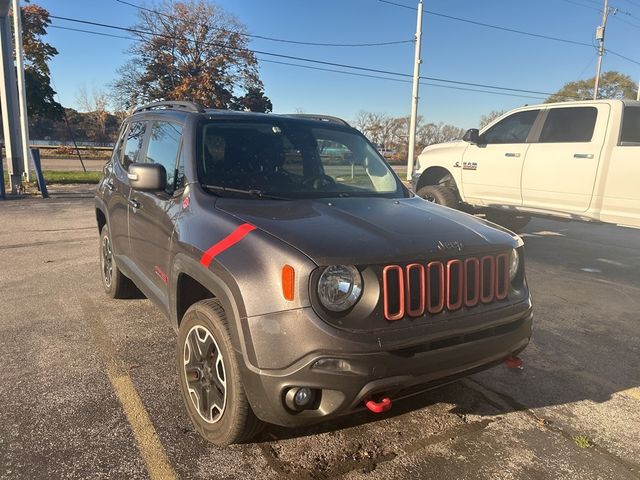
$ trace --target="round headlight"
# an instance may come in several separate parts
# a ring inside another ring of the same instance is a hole
[[[338,312],[344,311],[352,307],[360,298],[362,291],[362,278],[360,273],[354,266],[336,265],[326,268],[319,278],[317,291],[319,299],[323,306],[331,311]]]
[[[509,269],[510,281],[513,281],[518,273],[520,261],[518,249],[513,249],[510,256],[510,264]]]

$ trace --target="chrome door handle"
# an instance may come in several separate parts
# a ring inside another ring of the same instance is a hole
[[[133,207],[135,209],[139,209],[141,208],[141,204],[137,201],[133,199],[129,199],[128,201],[129,205]]]
[[[112,180],[110,179],[111,180],[107,180],[105,183],[106,188],[108,188],[108,190],[113,192],[115,189],[115,187]]]
[[[574,153],[574,158],[587,159],[592,159],[594,158],[594,154],[588,154],[580,153],[576,153],[575,155]]]
[[[519,153],[505,153],[505,156],[508,157],[519,157],[522,155]]]

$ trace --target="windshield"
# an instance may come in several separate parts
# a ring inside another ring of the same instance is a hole
[[[254,198],[274,196],[289,198],[352,196],[374,196],[405,197],[405,191],[398,179],[373,147],[358,133],[340,128],[317,126],[312,123],[282,119],[263,121],[212,121],[201,124],[198,140],[200,182],[216,193],[251,193]]]

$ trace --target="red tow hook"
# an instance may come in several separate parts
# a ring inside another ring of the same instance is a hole
[[[379,403],[370,398],[365,401],[365,406],[372,412],[377,414],[385,412],[391,409],[392,405],[391,399],[387,397],[383,397]]]
[[[505,360],[506,366],[510,369],[516,369],[523,370],[524,368],[522,359],[516,356],[508,356]]]

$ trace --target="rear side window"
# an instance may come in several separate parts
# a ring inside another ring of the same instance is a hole
[[[563,143],[590,142],[593,136],[594,131],[597,118],[597,109],[594,107],[570,107],[566,108],[555,108],[550,110],[545,121],[541,134],[539,143]]]
[[[170,122],[154,121],[151,126],[149,142],[145,162],[161,164],[165,168],[167,177],[167,191],[173,191],[176,186],[177,161],[180,148],[180,144],[182,132],[182,126],[178,124]]]
[[[498,144],[525,143],[528,136],[538,115],[539,110],[518,112],[508,116],[487,130],[482,136],[485,144]]]
[[[640,145],[640,107],[626,107],[624,110],[622,128],[620,142],[621,145]]]
[[[144,135],[146,128],[145,122],[132,122],[127,134],[126,142],[122,162],[125,169],[128,169],[130,164],[139,161],[139,155],[143,145]]]

